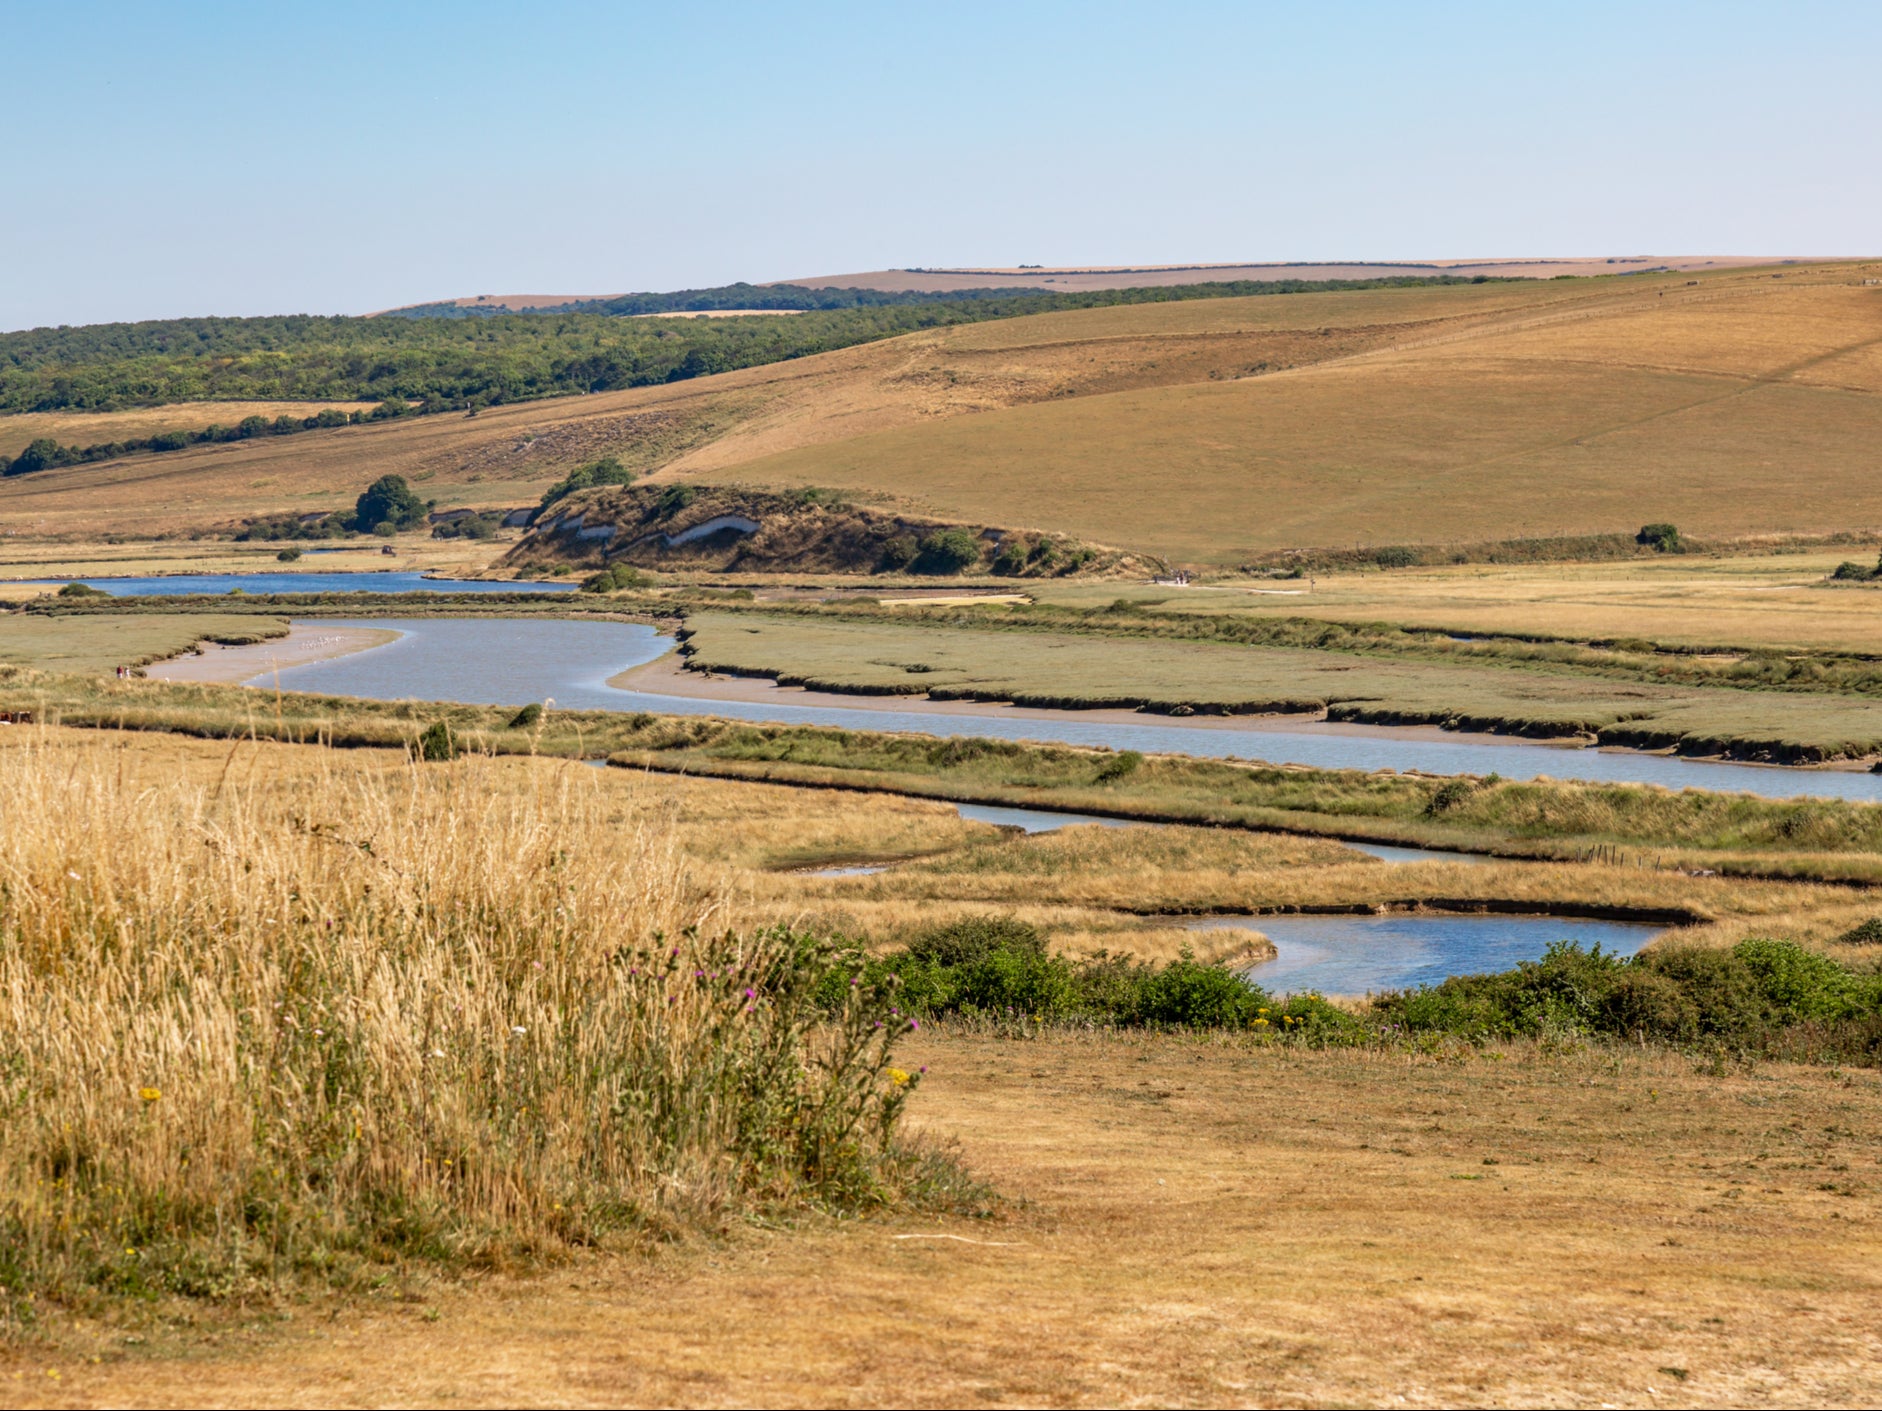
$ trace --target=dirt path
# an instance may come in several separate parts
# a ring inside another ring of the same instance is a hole
[[[1710,1077],[1683,1058],[1594,1054],[1441,1060],[1342,1054],[1262,1055],[1184,1039],[1006,1041],[941,1037],[910,1054],[933,1069],[915,1107],[929,1129],[958,1137],[968,1163],[1021,1203],[1002,1220],[813,1221],[799,1231],[747,1232],[655,1260],[599,1259],[530,1280],[489,1280],[329,1317],[315,1314],[161,1352],[109,1339],[87,1346],[107,1360],[0,1358],[0,1388],[10,1402],[52,1405],[1153,1404],[1874,1404],[1882,1392],[1881,1078],[1802,1068]]]

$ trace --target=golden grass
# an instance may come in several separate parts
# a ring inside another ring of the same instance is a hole
[[[200,401],[108,412],[88,411],[35,412],[0,415],[0,455],[14,456],[35,438],[51,437],[63,445],[88,446],[150,437],[172,431],[200,431],[212,425],[233,427],[249,416],[260,415],[272,420],[283,415],[304,419],[329,408],[345,412],[372,409],[374,402]]]
[[[158,532],[211,525],[265,512],[339,509],[378,473],[400,473],[445,505],[526,505],[569,464],[608,452],[666,479],[833,485],[955,518],[1047,528],[1103,543],[1220,564],[1274,546],[1497,538],[1570,529],[1633,530],[1645,519],[1672,518],[1695,533],[1882,525],[1882,492],[1868,488],[1865,456],[1878,425],[1872,343],[1882,330],[1857,266],[1791,267],[1783,280],[1738,270],[1678,276],[1265,297],[1075,311],[935,331],[692,382],[191,450],[113,465],[43,472],[0,484],[0,526],[28,533]],[[1793,493],[1806,469],[1813,494]]]
[[[127,1348],[113,1330],[72,1329],[57,1355],[0,1361],[11,1399],[43,1404],[1018,1405],[1718,1405],[1873,1404],[1882,1390],[1873,1314],[1882,1252],[1875,1159],[1882,1146],[1882,1091],[1874,1074],[1769,1066],[1717,1076],[1668,1053],[1511,1047],[1425,1056],[1274,1050],[1175,1038],[1047,1036],[1025,1042],[928,1032],[906,1052],[930,1070],[911,1114],[1014,1200],[1003,1220],[811,1223],[677,1252],[651,1272],[641,1260],[593,1259],[558,1277],[427,1288],[408,1306],[341,1306],[203,1346],[199,1335],[139,1330],[151,1343]]]
[[[4,580],[45,579],[64,581],[102,577],[138,577],[186,574],[420,571],[474,577],[484,572],[521,534],[515,530],[490,540],[438,539],[423,531],[391,537],[295,544],[271,542],[233,543],[221,540],[109,542],[88,541],[0,540],[0,594],[24,598],[57,590]],[[296,546],[303,550],[301,559],[283,563],[277,555]],[[308,548],[322,549],[317,555],[306,554]]]
[[[1049,582],[1028,585],[1029,593],[1042,602],[1097,609],[1123,598],[1145,602],[1152,612],[1318,618],[1353,623],[1383,622],[1470,632],[1532,634],[1576,640],[1636,639],[1672,645],[1882,653],[1882,593],[1862,586],[1826,586],[1825,577],[1845,559],[1873,563],[1876,548],[1855,543],[1843,548],[1714,558],[1669,556],[1614,563],[1482,564],[1345,573],[1320,572],[1299,580],[1215,583],[1175,590],[1104,583]]]
[[[0,894],[0,1101],[8,1136],[0,1151],[0,1314],[33,1321],[32,1294],[78,1303],[101,1293],[253,1298],[304,1278],[349,1280],[404,1263],[498,1262],[653,1234],[809,1194],[850,1207],[895,1199],[887,1154],[900,1091],[882,1077],[891,1035],[866,997],[826,1024],[812,999],[824,963],[797,937],[748,931],[653,814],[620,811],[612,782],[578,765],[468,759],[443,767],[236,742],[210,779],[206,750],[184,751],[185,763],[55,731],[23,729],[0,746]]]
[[[1091,540],[1203,563],[1230,564],[1279,547],[1462,541],[1627,531],[1648,520],[1672,520],[1691,533],[1714,536],[1882,525],[1882,490],[1872,482],[1870,449],[1882,432],[1882,388],[1871,355],[1882,339],[1882,295],[1855,282],[1848,267],[1769,278],[1751,273],[1709,275],[1693,290],[1682,280],[1644,279],[1586,289],[1583,301],[1241,381],[1179,385],[1060,400],[796,450],[739,466],[738,479],[907,495],[940,512],[991,523],[1035,523]]]

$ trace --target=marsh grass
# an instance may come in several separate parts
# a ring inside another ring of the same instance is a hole
[[[783,928],[742,929],[654,819],[610,827],[592,770],[512,767],[481,758],[402,766],[320,750],[318,766],[286,780],[254,769],[256,746],[234,744],[217,772],[148,777],[105,752],[48,731],[0,752],[0,1126],[0,1310],[18,1323],[46,1304],[122,1295],[257,1298],[302,1278],[354,1284],[406,1263],[445,1268],[527,1262],[578,1246],[630,1244],[767,1210],[812,1204],[848,1210],[899,1200],[942,1168],[896,1141],[896,1123],[910,1086],[891,1081],[890,1056],[900,1029],[887,994],[867,985],[820,1009],[815,991],[834,960],[832,945]]]

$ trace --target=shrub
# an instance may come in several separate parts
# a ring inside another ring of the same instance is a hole
[[[1860,946],[1882,945],[1882,918],[1869,918],[1837,938],[1841,944]]]
[[[69,582],[58,590],[56,596],[69,599],[76,598],[99,598],[110,596],[103,591],[82,582]]]
[[[1651,548],[1656,552],[1679,552],[1683,546],[1678,529],[1672,523],[1658,522],[1644,525],[1634,538],[1638,545]]]
[[[905,534],[893,537],[884,545],[878,565],[881,571],[894,572],[906,569],[914,562],[920,552],[920,544],[914,536]]]
[[[1418,554],[1412,548],[1405,546],[1389,546],[1375,551],[1372,556],[1375,563],[1382,568],[1401,568],[1415,566],[1419,560]]]
[[[1835,568],[1830,576],[1833,580],[1844,581],[1869,581],[1877,576],[1877,571],[1856,561],[1844,561]]]
[[[544,717],[544,707],[539,703],[532,702],[522,707],[508,723],[508,728],[517,729],[535,727]]]
[[[615,457],[607,456],[579,466],[549,488],[541,498],[537,511],[538,515],[555,503],[579,491],[600,486],[627,486],[633,483],[636,476]]]
[[[617,563],[587,578],[581,585],[579,592],[602,594],[646,587],[653,581],[639,570],[625,563]]]
[[[1106,761],[1096,774],[1094,781],[1101,784],[1113,782],[1126,777],[1135,772],[1144,762],[1144,756],[1135,750],[1122,750]]]
[[[690,506],[698,495],[695,486],[677,484],[667,486],[660,492],[652,508],[651,518],[670,518]]]
[[[1015,536],[1008,536],[1003,540],[991,566],[993,574],[1003,576],[1017,576],[1024,573],[1029,563],[1030,546],[1022,539]]]
[[[922,538],[913,566],[916,572],[937,575],[957,574],[980,562],[981,550],[978,539],[965,529],[951,528],[934,532]]]
[[[414,746],[414,753],[420,761],[450,761],[459,753],[454,734],[448,722],[440,720],[432,723],[420,734]]]
[[[279,551],[276,555],[277,562],[288,563],[296,562],[302,557],[303,551],[297,547],[291,547]]]

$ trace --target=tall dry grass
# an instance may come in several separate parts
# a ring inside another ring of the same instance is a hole
[[[143,775],[50,733],[0,754],[0,1309],[97,1292],[233,1296],[301,1276],[347,1279],[397,1260],[498,1261],[718,1220],[757,1204],[809,1199],[853,1206],[888,1197],[915,1163],[897,1148],[893,1128],[909,1083],[887,1064],[899,1028],[886,995],[858,990],[833,1018],[814,1004],[831,948],[781,929],[740,932],[656,820],[609,824],[596,776],[573,766],[529,770],[521,787],[489,759],[388,769],[333,751],[303,777],[251,779],[238,743],[217,776]]]

